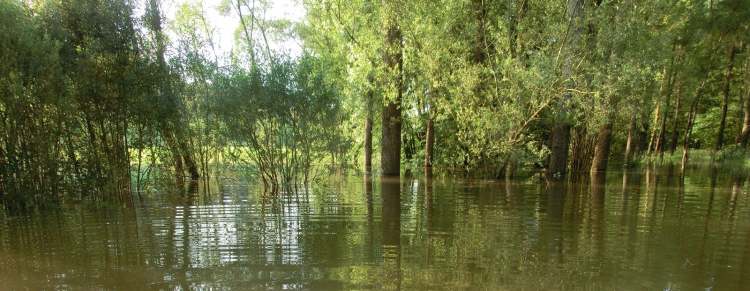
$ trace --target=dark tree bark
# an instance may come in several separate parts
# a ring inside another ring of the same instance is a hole
[[[391,82],[394,96],[389,97],[386,105],[383,110],[382,121],[381,160],[382,174],[388,176],[395,176],[400,175],[401,132],[402,118],[400,103],[402,98],[402,70],[403,66],[402,51],[402,35],[395,16],[391,15],[389,20],[388,29],[385,41],[386,52],[384,56],[384,60],[387,67],[392,76]]]
[[[590,134],[585,126],[577,126],[571,130],[569,168],[569,172],[573,181],[576,181],[586,176],[585,174],[589,172],[591,167],[594,152],[594,148],[597,137]]]
[[[550,150],[551,150],[548,173],[549,178],[556,179],[562,179],[566,175],[570,138],[570,125],[566,123],[562,123],[553,127],[551,134]]]
[[[737,47],[733,45],[730,50],[729,57],[729,62],[726,70],[725,81],[723,88],[723,94],[722,109],[720,125],[719,126],[717,138],[714,149],[716,151],[720,150],[723,146],[724,140],[724,133],[726,125],[726,118],[728,110],[729,99],[730,99],[731,82],[733,78],[733,73],[734,61],[737,51]]]
[[[610,151],[611,138],[612,134],[612,124],[608,122],[601,126],[597,135],[596,143],[594,149],[594,155],[590,171],[592,175],[605,172],[607,168],[608,164],[608,159]]]

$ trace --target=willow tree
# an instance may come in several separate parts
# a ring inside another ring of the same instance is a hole
[[[395,0],[383,0],[383,20],[382,28],[384,32],[383,61],[385,74],[383,83],[385,84],[385,105],[383,109],[381,125],[382,126],[381,149],[381,170],[383,175],[392,176],[400,175],[401,155],[401,134],[402,116],[401,105],[403,90],[403,62],[402,33],[399,23],[400,19],[399,14],[399,1]]]
[[[156,71],[154,75],[157,81],[154,90],[156,96],[158,112],[160,117],[159,124],[159,130],[162,138],[171,152],[175,174],[178,184],[182,182],[185,169],[192,180],[197,180],[200,176],[190,143],[190,137],[185,132],[186,127],[184,115],[185,107],[177,92],[175,83],[182,82],[171,70],[166,61],[167,40],[163,28],[163,18],[161,13],[159,0],[149,0],[145,16],[145,22],[151,34],[152,53],[155,57],[155,67]]]

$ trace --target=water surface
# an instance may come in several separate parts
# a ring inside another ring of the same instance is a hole
[[[535,178],[501,181],[442,177],[430,179],[422,177],[365,180],[361,177],[333,177],[303,193],[283,195],[277,198],[265,197],[255,183],[225,179],[212,193],[152,193],[130,206],[95,206],[87,204],[66,204],[60,209],[19,215],[0,211],[0,290],[29,289],[107,289],[130,290],[157,289],[311,289],[322,290],[357,289],[614,290],[742,290],[750,286],[750,204],[744,175],[722,171],[695,171],[682,178],[672,170],[645,170],[609,173],[605,183],[587,182],[551,186]]]

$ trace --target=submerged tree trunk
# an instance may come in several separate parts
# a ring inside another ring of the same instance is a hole
[[[729,57],[729,62],[726,70],[725,81],[723,88],[723,99],[722,104],[721,119],[719,127],[718,132],[716,143],[714,149],[716,151],[720,150],[723,146],[724,140],[724,133],[726,125],[726,118],[728,110],[728,105],[730,97],[731,82],[733,77],[733,71],[734,61],[737,51],[736,45],[731,47]]]
[[[395,176],[400,175],[401,130],[402,120],[401,112],[402,86],[402,71],[403,67],[402,48],[402,35],[395,15],[396,11],[389,11],[387,28],[388,27],[385,43],[385,50],[384,61],[388,70],[391,75],[390,80],[392,95],[387,100],[387,105],[383,108],[382,121],[381,162],[382,174],[388,176]],[[398,9],[393,4],[389,2],[388,9],[393,10]]]
[[[606,171],[608,164],[608,160],[610,149],[611,140],[612,132],[612,124],[608,122],[601,126],[597,135],[597,138],[594,150],[594,156],[593,158],[590,172],[593,175],[597,173],[601,173]]]

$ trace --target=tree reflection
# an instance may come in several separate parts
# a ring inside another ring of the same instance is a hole
[[[383,289],[401,289],[401,249],[400,234],[401,218],[400,195],[400,182],[398,178],[386,177],[381,177],[382,215],[382,223],[383,237],[382,242],[383,246],[383,270],[384,274]]]

